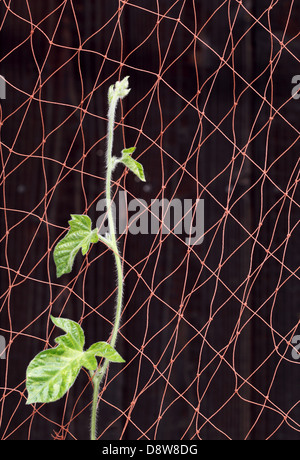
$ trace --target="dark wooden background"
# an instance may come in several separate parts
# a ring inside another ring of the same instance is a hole
[[[148,40],[141,44],[157,23],[157,2],[162,15],[173,3],[165,0],[147,2],[133,1],[124,7],[121,19],[122,41],[117,30],[104,60],[117,20],[118,1],[77,0],[73,2],[79,27],[79,34],[69,1],[59,22],[61,8],[42,22],[29,40],[30,27],[29,3],[33,23],[37,24],[61,3],[54,0],[43,2],[14,0],[8,13],[4,1],[0,2],[0,15],[4,20],[0,34],[1,52],[0,72],[8,80],[6,101],[2,101],[2,157],[6,162],[1,197],[1,292],[0,329],[7,341],[12,340],[6,361],[0,361],[2,436],[11,439],[51,439],[64,419],[66,424],[76,403],[76,413],[87,406],[91,397],[90,386],[79,396],[89,379],[83,372],[65,401],[47,405],[31,418],[32,408],[24,405],[25,367],[46,342],[48,310],[76,320],[89,311],[78,297],[61,288],[73,279],[83,260],[76,260],[73,274],[57,282],[50,250],[67,224],[70,213],[88,212],[94,223],[97,217],[96,200],[102,197],[106,122],[106,90],[118,77],[120,59],[125,64],[121,75],[129,74],[132,92],[124,104],[127,147],[136,143],[147,175],[146,187],[129,175],[118,183],[134,196],[148,200],[161,196],[161,185],[166,182],[165,197],[200,198],[205,199],[205,239],[187,259],[187,247],[171,236],[155,249],[144,269],[144,264],[154,240],[153,234],[126,238],[126,262],[137,269],[126,273],[124,318],[118,349],[130,364],[108,387],[104,394],[98,423],[102,439],[119,439],[126,421],[120,410],[127,411],[133,401],[138,380],[138,395],[153,373],[152,362],[145,357],[140,361],[138,349],[173,319],[170,325],[149,342],[143,353],[155,363],[163,355],[158,367],[166,377],[175,337],[168,346],[178,320],[168,305],[177,311],[183,298],[198,285],[184,306],[184,316],[195,329],[182,321],[178,329],[176,352],[185,349],[174,362],[169,382],[192,404],[179,397],[156,424],[166,380],[158,379],[136,399],[123,439],[136,439],[142,435],[136,427],[159,439],[188,439],[202,426],[198,437],[209,440],[226,439],[220,430],[233,440],[244,439],[251,427],[250,440],[267,439],[283,419],[276,406],[298,423],[282,423],[272,439],[299,439],[299,364],[281,342],[278,349],[287,359],[275,352],[270,323],[277,332],[275,340],[280,343],[279,334],[291,340],[289,332],[299,321],[299,273],[291,275],[299,266],[299,191],[295,193],[290,215],[290,199],[281,207],[282,192],[295,183],[297,174],[300,101],[290,100],[293,75],[299,74],[299,38],[292,40],[288,52],[278,45],[287,23],[291,0],[275,1],[268,21],[267,9],[272,0],[243,2],[260,24],[241,8],[234,27],[234,42],[246,34],[235,49],[234,59],[236,94],[239,98],[232,136],[232,113],[220,125],[221,132],[214,129],[233,105],[233,71],[225,64],[219,71],[208,101],[201,127],[193,143],[199,124],[199,114],[185,103],[196,95],[198,77],[200,88],[211,77],[194,103],[202,110],[221,60],[201,40],[222,56],[229,33],[228,6],[233,21],[239,2],[221,2],[214,0],[177,1]],[[82,283],[86,302],[101,314],[88,314],[83,323],[89,343],[109,337],[112,299],[102,302],[114,290],[113,263],[110,254],[101,254],[72,287],[82,297]],[[250,380],[230,399],[242,382],[227,364],[217,358],[209,363],[215,354],[200,336],[185,345],[201,328],[211,346],[220,351],[227,345],[237,325],[243,297],[248,305],[241,318],[239,338],[228,347],[225,357],[241,376]],[[150,97],[136,105],[155,84],[160,66],[158,42],[163,59],[175,29],[174,35],[163,66],[165,83],[159,83],[159,99],[163,116],[162,127],[158,97],[154,96],[143,130],[144,135],[137,137]],[[227,199],[230,170],[228,166],[233,155],[237,156],[232,170],[234,188],[232,215],[217,231],[216,225],[223,217]],[[88,438],[88,408],[67,427],[77,439]],[[294,3],[283,42],[287,42],[299,33],[300,4]],[[101,65],[99,85],[89,104],[90,115],[86,115],[80,131],[80,110],[73,110],[93,88]],[[39,68],[44,86],[36,98],[63,104],[32,102],[29,107],[27,94],[40,87]],[[268,128],[270,105],[263,102],[262,95],[269,101],[272,93],[274,108],[284,106]],[[195,151],[199,143],[201,148],[187,164],[184,179],[175,161],[184,165],[190,147]],[[201,394],[213,375],[212,381],[203,396],[199,415],[186,431]],[[178,397],[169,385],[166,392],[163,410]],[[82,47],[91,51],[74,55],[74,49],[96,31],[100,31]],[[122,129],[116,131],[116,152],[123,147]],[[219,283],[211,274],[241,245],[221,268]],[[201,377],[186,391],[197,375],[200,349],[202,353]],[[209,20],[195,45],[191,36]],[[48,57],[49,41],[59,21],[53,47]],[[276,160],[263,184],[262,170]],[[292,232],[286,252],[283,243],[290,228]],[[209,329],[202,329],[211,314],[215,315]],[[266,247],[272,252],[278,247],[274,257],[266,258]],[[20,269],[8,298],[5,294],[15,277]],[[274,68],[272,86],[270,82],[270,59]],[[57,185],[60,173],[69,174]],[[253,89],[247,89],[244,80],[253,83]],[[274,298],[278,280],[283,284]],[[154,282],[155,297],[148,288]],[[112,368],[109,379],[120,369]],[[141,270],[144,282],[136,279]],[[232,51],[229,43],[224,58]],[[194,57],[194,45],[197,52],[197,68]],[[252,129],[253,140],[246,146]],[[251,273],[250,283],[246,285],[249,269]],[[181,110],[181,115],[165,129]],[[69,120],[56,129],[69,114]],[[154,265],[159,262],[153,281]],[[69,63],[53,73],[70,58]],[[270,388],[269,401],[264,398]],[[41,220],[47,207],[47,218]],[[187,268],[189,276],[184,289]],[[263,225],[258,229],[262,213]],[[211,422],[203,423],[213,414]]]

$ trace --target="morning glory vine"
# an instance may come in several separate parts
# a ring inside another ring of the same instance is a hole
[[[58,278],[72,271],[75,258],[79,252],[84,256],[93,244],[100,242],[104,243],[111,251],[114,257],[116,269],[116,279],[117,291],[115,303],[115,314],[110,343],[102,341],[96,342],[86,350],[84,349],[85,339],[84,331],[78,323],[69,319],[51,316],[52,323],[66,333],[56,338],[56,346],[42,351],[35,356],[29,364],[26,372],[27,404],[54,402],[63,397],[74,383],[82,367],[89,371],[93,385],[93,396],[90,429],[90,440],[96,440],[96,425],[99,395],[101,383],[111,362],[124,363],[125,361],[115,349],[120,325],[123,302],[123,271],[120,253],[117,242],[114,216],[112,210],[111,190],[112,186],[112,174],[119,163],[131,170],[140,180],[145,182],[143,166],[131,157],[136,147],[122,149],[120,158],[113,156],[114,127],[116,112],[119,101],[128,95],[130,91],[128,76],[109,87],[108,95],[108,115],[106,165],[105,192],[108,226],[109,231],[105,236],[101,235],[99,228],[92,228],[92,220],[86,215],[72,214],[69,222],[69,229],[67,233],[57,244],[54,249],[53,256],[56,268],[56,274]],[[103,364],[99,365],[97,357],[104,358]]]

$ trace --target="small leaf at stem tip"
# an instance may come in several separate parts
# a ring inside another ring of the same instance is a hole
[[[141,181],[146,182],[144,171],[142,164],[138,162],[131,157],[131,155],[135,150],[135,148],[131,148],[129,149],[123,149],[122,152],[122,156],[120,160],[121,164],[122,163],[136,175]]]
[[[122,99],[128,95],[131,89],[129,87],[129,78],[128,76],[127,76],[120,81],[118,81],[114,84],[109,87],[108,95],[108,99],[109,103],[111,103],[114,97],[121,99]]]
[[[53,256],[56,267],[56,273],[58,278],[64,274],[71,272],[75,258],[80,249],[84,256],[88,251],[91,243],[95,243],[99,241],[96,227],[93,231],[91,228],[91,221],[89,217],[85,215],[71,215],[71,220],[69,220],[70,229],[65,237],[58,242],[54,250]]]

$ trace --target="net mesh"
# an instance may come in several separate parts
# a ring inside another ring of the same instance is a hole
[[[46,2],[1,0],[1,49],[0,72],[6,81],[6,99],[1,101],[1,218],[0,253],[1,287],[0,334],[5,340],[4,359],[0,359],[0,418],[2,439],[82,439],[88,436],[93,384],[84,369],[66,397],[55,403],[26,406],[25,371],[30,360],[41,350],[53,346],[57,332],[50,320],[50,315],[67,317],[79,322],[85,331],[87,346],[98,340],[109,340],[113,319],[113,305],[116,292],[113,258],[105,247],[93,246],[85,258],[77,257],[72,274],[56,279],[52,248],[65,233],[70,214],[88,213],[95,225],[100,212],[96,205],[104,197],[107,96],[108,86],[128,74],[132,91],[118,109],[115,131],[115,151],[136,145],[134,157],[144,165],[147,182],[143,184],[121,168],[114,173],[113,195],[126,191],[128,204],[133,198],[144,205],[142,216],[151,216],[151,200],[191,200],[193,210],[197,199],[204,202],[204,238],[202,244],[188,244],[187,236],[172,230],[132,234],[129,208],[119,206],[118,219],[128,216],[128,233],[118,235],[124,269],[124,307],[117,348],[127,363],[110,367],[99,396],[98,439],[299,439],[300,421],[298,385],[299,265],[299,101],[291,83],[299,68],[299,30],[300,8],[293,0],[239,1],[158,0],[150,2],[120,0],[98,1],[50,0]]]

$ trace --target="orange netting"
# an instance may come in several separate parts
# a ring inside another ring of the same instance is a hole
[[[71,275],[56,279],[52,248],[66,231],[70,213],[87,213],[95,224],[98,217],[97,204],[104,195],[104,155],[106,140],[107,89],[118,79],[129,74],[132,91],[118,110],[114,150],[136,145],[135,158],[144,165],[147,181],[144,185],[119,168],[114,174],[114,194],[127,190],[127,199],[145,200],[147,216],[152,199],[204,200],[204,242],[191,245],[176,231],[141,234],[120,234],[125,275],[125,303],[117,348],[127,363],[111,366],[101,393],[98,424],[98,439],[299,439],[300,423],[298,384],[299,254],[299,152],[297,148],[300,103],[291,83],[299,71],[299,32],[300,8],[293,0],[188,0],[143,2],[138,0],[52,0],[44,3],[31,0],[1,0],[1,72],[6,81],[6,96],[1,105],[1,286],[0,331],[6,346],[0,364],[0,419],[2,439],[84,439],[88,436],[92,389],[88,373],[83,371],[65,399],[53,404],[26,406],[25,371],[30,360],[41,350],[53,345],[58,331],[52,326],[50,315],[68,317],[82,324],[88,344],[110,338],[115,290],[113,258],[105,247],[92,247],[85,258],[78,257]]]

